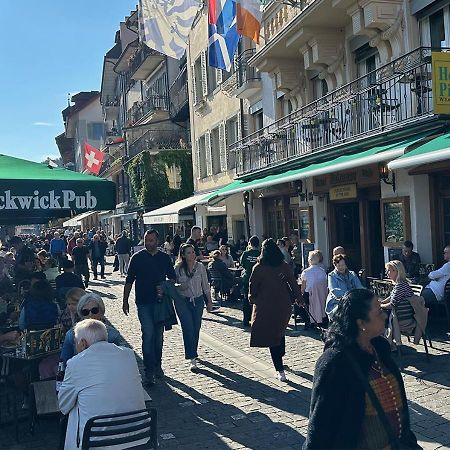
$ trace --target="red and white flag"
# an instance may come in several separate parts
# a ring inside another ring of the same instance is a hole
[[[104,158],[104,153],[87,143],[84,143],[84,165],[85,169],[97,175],[99,174]]]

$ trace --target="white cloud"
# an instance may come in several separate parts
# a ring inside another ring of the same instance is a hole
[[[49,122],[46,122],[38,121],[33,123],[34,126],[39,126],[50,127],[54,126],[54,124]]]

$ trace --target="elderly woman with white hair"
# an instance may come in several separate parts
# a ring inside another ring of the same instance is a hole
[[[323,268],[319,264],[322,259],[322,254],[319,250],[309,251],[308,258],[309,267],[303,271],[300,278],[301,280],[301,289],[305,303],[305,307],[309,308],[309,312],[314,321],[319,324],[322,323],[325,317],[325,305],[328,292],[327,287],[327,275]],[[309,324],[305,322],[305,328],[308,328]]]
[[[104,322],[105,306],[103,301],[100,296],[94,293],[87,293],[80,298],[77,307],[77,313],[81,320],[88,319],[95,319]],[[60,360],[66,365],[68,360],[76,354],[74,331],[72,327],[67,333],[65,337],[60,357]],[[119,332],[114,328],[106,324],[108,335],[108,342],[119,345],[123,342]]]

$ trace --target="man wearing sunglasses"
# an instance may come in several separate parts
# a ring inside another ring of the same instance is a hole
[[[450,279],[450,244],[444,248],[443,255],[446,262],[440,269],[433,271],[428,274],[428,278],[432,281],[424,288],[422,292],[422,296],[425,300],[426,305],[427,305],[443,301],[444,297],[445,287],[446,282]]]
[[[167,279],[175,281],[176,277],[170,256],[158,249],[158,241],[159,235],[156,230],[148,230],[144,236],[144,242],[145,248],[133,255],[130,261],[124,288],[123,299],[123,311],[125,315],[129,315],[129,296],[134,282],[135,284],[135,298],[139,320],[141,324],[143,357],[146,374],[146,383],[151,386],[155,383],[155,377],[162,378],[164,374],[161,367],[164,325],[155,321],[155,305],[162,294],[161,284]]]

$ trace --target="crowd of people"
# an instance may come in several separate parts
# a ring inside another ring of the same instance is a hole
[[[18,326],[21,331],[43,329],[61,326],[65,335],[60,356],[44,358],[39,365],[40,378],[44,379],[58,376],[64,379],[59,389],[59,402],[68,432],[63,434],[66,448],[79,448],[79,435],[75,432],[78,423],[81,434],[86,420],[95,415],[121,412],[125,405],[131,409],[143,409],[143,393],[136,363],[131,351],[120,349],[121,337],[117,330],[106,323],[104,302],[98,294],[88,291],[91,270],[96,280],[100,264],[100,279],[105,279],[105,256],[107,248],[113,244],[119,275],[125,277],[122,308],[125,315],[130,313],[130,295],[134,284],[137,313],[141,325],[143,358],[145,370],[144,385],[151,386],[164,376],[163,366],[163,333],[179,322],[182,332],[185,358],[191,371],[197,373],[200,365],[198,350],[203,312],[214,312],[211,289],[219,289],[212,283],[211,274],[222,277],[220,288],[230,302],[242,301],[243,326],[250,327],[250,346],[269,348],[277,379],[287,381],[283,363],[286,331],[294,306],[302,311],[306,328],[326,328],[325,351],[316,364],[309,429],[305,448],[397,448],[407,442],[409,446],[400,448],[418,448],[410,429],[405,392],[400,374],[391,357],[389,342],[384,339],[387,312],[392,311],[402,326],[410,326],[416,314],[409,301],[414,294],[408,282],[417,275],[421,257],[412,251],[412,243],[405,241],[401,258],[386,263],[386,272],[394,287],[388,298],[379,299],[362,285],[343,247],[335,247],[330,270],[320,250],[309,251],[308,264],[304,267],[300,243],[295,238],[263,239],[253,236],[231,245],[223,232],[212,233],[194,226],[185,242],[178,235],[166,237],[163,244],[156,230],[146,231],[142,249],[131,256],[132,244],[125,231],[114,240],[100,230],[65,232],[54,230],[37,237],[14,237],[4,243],[0,257],[0,299],[25,285],[23,301],[17,313]],[[425,298],[432,296],[436,302],[443,293],[443,286],[450,277],[450,246],[444,249],[445,265],[440,269],[430,273]],[[115,385],[124,397],[120,402],[111,402],[106,391]],[[17,330],[0,335],[0,343],[17,341],[21,333]],[[83,371],[89,372],[89,377],[83,377]],[[12,319],[8,314],[0,320]]]

